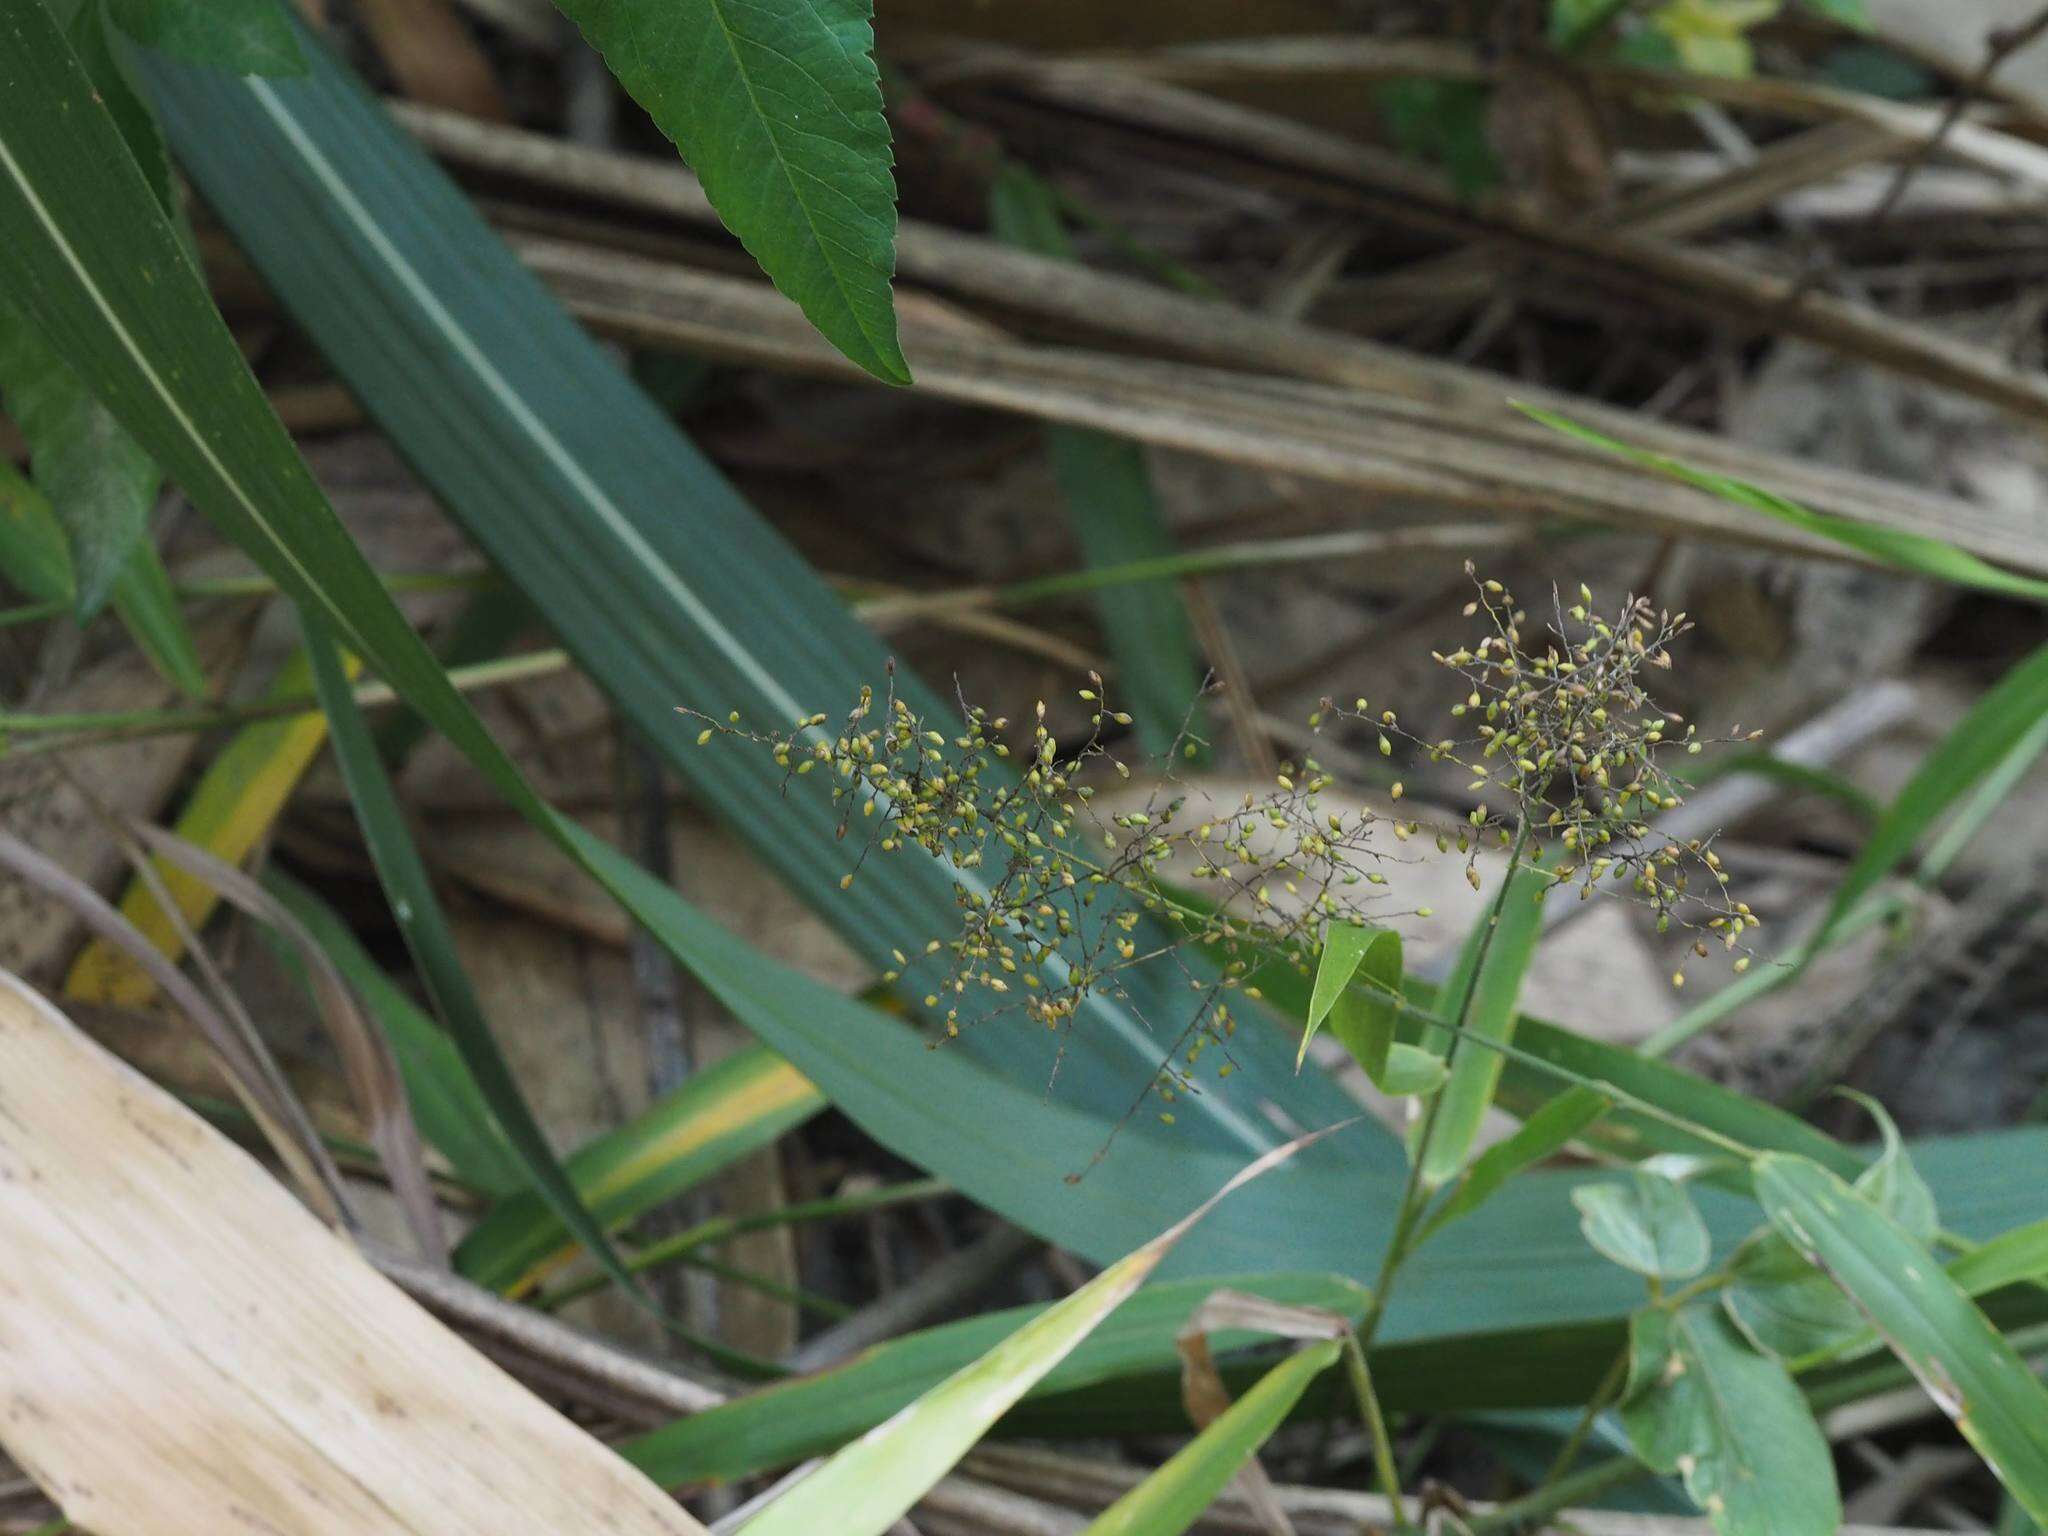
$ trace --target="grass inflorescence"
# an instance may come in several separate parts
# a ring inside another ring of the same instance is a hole
[[[1481,848],[1522,840],[1524,856],[1585,897],[1617,887],[1654,907],[1660,931],[1677,921],[1696,931],[1694,951],[1735,950],[1756,918],[1727,892],[1728,874],[1708,842],[1660,838],[1654,818],[1679,806],[1684,786],[1662,759],[1701,750],[1696,730],[1650,700],[1645,675],[1671,666],[1670,647],[1690,626],[1631,598],[1613,622],[1596,615],[1587,589],[1537,636],[1502,584],[1476,578],[1466,616],[1484,616],[1485,634],[1437,660],[1467,682],[1451,735],[1424,738],[1405,729],[1394,711],[1326,701],[1310,721],[1320,732],[1338,719],[1367,726],[1390,757],[1397,744],[1466,770],[1476,802],[1465,818],[1435,821],[1392,812],[1330,806],[1323,796],[1336,782],[1312,757],[1282,765],[1273,786],[1222,808],[1172,778],[1182,741],[1149,764],[1145,797],[1101,794],[1134,776],[1110,745],[1131,717],[1112,707],[1099,674],[1079,694],[1088,726],[1077,740],[1060,741],[1041,701],[1021,725],[962,700],[956,718],[930,720],[895,694],[893,670],[879,691],[868,685],[837,722],[818,712],[772,732],[698,714],[700,745],[731,738],[763,748],[783,773],[785,792],[821,782],[837,809],[837,837],[854,849],[839,883],[850,887],[869,858],[915,850],[952,870],[960,925],[896,950],[886,981],[904,981],[947,1037],[990,1015],[1017,1014],[1063,1032],[1098,991],[1130,1002],[1120,978],[1139,965],[1180,963],[1192,1001],[1153,1082],[1166,1122],[1212,1051],[1216,1075],[1229,1076],[1237,994],[1257,999],[1254,972],[1277,958],[1312,967],[1330,920],[1381,925],[1431,912],[1398,904],[1399,868],[1429,854],[1460,857],[1476,889]],[[1222,957],[1219,967],[1189,962],[1191,946]]]

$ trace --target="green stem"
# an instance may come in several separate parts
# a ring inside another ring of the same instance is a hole
[[[275,596],[279,589],[274,581],[264,575],[250,575],[175,582],[170,589],[174,598],[185,604],[224,599]],[[497,580],[495,573],[484,569],[447,572],[423,571],[386,573],[381,577],[386,590],[395,593],[429,592],[487,587]],[[0,629],[54,619],[72,611],[75,604],[68,600],[53,600],[0,609]]]
[[[303,694],[248,706],[222,706],[196,709],[83,712],[56,714],[0,714],[0,739],[14,733],[46,738],[0,754],[13,757],[35,755],[44,751],[164,734],[206,730],[321,713],[316,696]],[[566,653],[558,650],[542,650],[449,670],[446,676],[461,691],[477,691],[561,672],[571,664]],[[396,703],[396,695],[387,683],[371,681],[354,686],[355,701],[364,708]]]
[[[754,1291],[762,1296],[834,1321],[840,1321],[854,1314],[854,1308],[813,1292],[787,1284],[741,1266],[731,1265],[702,1254],[687,1254],[678,1259],[680,1264]]]
[[[811,1221],[827,1220],[951,1194],[952,1186],[943,1180],[927,1179],[898,1184],[856,1194],[802,1203],[746,1215],[717,1217],[692,1226],[626,1256],[626,1269],[637,1274],[673,1262],[687,1262],[694,1250],[754,1230]],[[577,1280],[537,1299],[543,1310],[553,1311],[610,1283],[605,1276],[595,1275]]]
[[[1539,1493],[1567,1476],[1576,1462],[1599,1416],[1619,1395],[1626,1381],[1629,1351],[1623,1347],[1593,1396],[1587,1403],[1581,1415],[1537,1489]]]
[[[1422,1172],[1443,1099],[1441,1087],[1430,1098],[1410,1160],[1393,1230],[1372,1288],[1367,1309],[1353,1337],[1361,1363],[1383,1319],[1389,1293],[1399,1269],[1409,1253],[1416,1228],[1432,1193],[1423,1186]],[[1485,911],[1479,945],[1470,972],[1464,977],[1453,1019],[1454,1032],[1446,1047],[1446,1065],[1453,1060],[1470,1022],[1469,1015],[1492,942],[1513,883],[1516,866],[1530,839],[1525,818],[1518,821],[1501,882]],[[1398,1524],[1405,1526],[1405,1516],[1390,1451],[1380,1471]]]
[[[1579,1504],[1648,1474],[1646,1467],[1626,1456],[1609,1459],[1558,1480],[1530,1494],[1498,1506],[1465,1522],[1471,1536],[1494,1536],[1521,1526],[1539,1524],[1560,1510]]]
[[[1382,1491],[1389,1500],[1398,1526],[1406,1525],[1400,1490],[1401,1478],[1384,1412],[1371,1379],[1369,1364],[1356,1336],[1352,1335],[1345,1340],[1344,1356],[1347,1371],[1372,1443],[1374,1461]]]
[[[1406,1259],[1413,1234],[1430,1195],[1423,1187],[1422,1170],[1444,1096],[1440,1088],[1430,1099],[1423,1117],[1397,1213],[1395,1228],[1385,1252],[1368,1307],[1357,1333],[1361,1347],[1369,1348],[1384,1313],[1388,1290],[1401,1263]],[[1453,1061],[1470,1023],[1470,1012],[1500,918],[1512,885],[1516,866],[1530,839],[1526,820],[1520,820],[1511,844],[1503,877],[1482,918],[1483,925],[1474,964],[1463,979],[1455,1011],[1449,1016],[1454,1031],[1445,1052],[1447,1066]]]

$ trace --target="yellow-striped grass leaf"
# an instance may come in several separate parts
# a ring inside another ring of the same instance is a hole
[[[270,830],[303,775],[327,740],[327,720],[316,711],[256,722],[241,729],[213,759],[173,826],[178,836],[237,866]],[[157,990],[150,978],[103,941],[95,940],[80,951],[65,982],[66,995],[82,1001],[138,1006],[151,1000]],[[121,902],[122,913],[173,960],[183,951],[179,930],[139,881],[131,883]],[[159,858],[159,872],[186,923],[195,931],[204,924],[220,900],[212,886]],[[283,664],[265,694],[267,700],[302,698],[311,688],[312,674],[304,651],[295,651]],[[360,673],[360,665],[351,657],[346,663],[351,679]]]
[[[763,1046],[747,1048],[698,1071],[632,1122],[585,1144],[564,1160],[564,1168],[592,1214],[612,1231],[776,1140],[823,1109],[825,1097],[785,1059]],[[456,1249],[456,1267],[479,1284],[522,1295],[577,1252],[560,1220],[537,1195],[527,1190],[500,1201]]]

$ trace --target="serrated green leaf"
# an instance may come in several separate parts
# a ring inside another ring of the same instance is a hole
[[[1802,1395],[1783,1366],[1753,1351],[1712,1304],[1694,1304],[1673,1313],[1654,1308],[1638,1313],[1631,1325],[1628,1389],[1619,1413],[1637,1455],[1656,1471],[1681,1473],[1688,1492],[1723,1536],[1833,1536],[1843,1518],[1831,1453]]]
[[[1307,1345],[1277,1365],[1183,1449],[1115,1503],[1085,1529],[1084,1536],[1178,1536],[1194,1524],[1285,1419],[1314,1380],[1335,1363],[1344,1348],[1342,1341],[1327,1340]]]
[[[697,174],[712,205],[782,292],[795,301],[822,335],[854,362],[887,383],[908,384],[910,375],[898,342],[891,292],[896,222],[890,141],[873,50],[872,0],[807,0],[800,4],[761,4],[751,0],[556,0]]]
[[[1446,1055],[1451,1069],[1421,1159],[1423,1181],[1433,1187],[1454,1178],[1466,1163],[1502,1074],[1504,1057],[1481,1042],[1512,1043],[1517,1023],[1516,1000],[1542,931],[1540,897],[1550,877],[1528,865],[1516,864],[1502,877],[1509,883],[1495,919],[1491,902],[1467,938],[1441,996],[1462,1000],[1463,1024],[1474,1038],[1443,1039],[1441,1031],[1424,1030],[1424,1044]]]
[[[1757,1160],[1754,1179],[1757,1197],[1778,1231],[1847,1294],[2035,1520],[2048,1520],[2048,1390],[1949,1274],[1899,1226],[1833,1174],[1801,1158],[1772,1153]]]
[[[302,84],[242,83],[152,62],[175,142],[274,285],[362,395],[383,400],[387,426],[465,524],[501,544],[513,580],[589,583],[594,597],[549,618],[599,621],[571,642],[639,723],[655,723],[693,693],[715,708],[747,698],[745,678],[814,676],[819,703],[851,696],[841,685],[879,676],[883,653],[637,396],[620,392],[600,357],[361,94],[331,73]],[[1127,1074],[1145,1040],[1106,1011],[1076,1032],[1074,1050],[1100,1050],[1093,1092],[1047,1096],[1042,1066],[1000,1028],[936,1053],[910,1027],[774,965],[604,844],[548,812],[488,737],[401,617],[306,475],[134,168],[34,4],[0,17],[0,282],[33,276],[38,321],[203,509],[296,599],[316,607],[524,813],[564,844],[741,1017],[887,1144],[1032,1227],[1104,1263],[1181,1210],[1195,1170],[1220,1176],[1243,1141],[1228,1118],[1203,1131],[1192,1109],[1172,1136],[1126,1133],[1079,1198],[1065,1183],[1128,1105]],[[1540,1323],[1487,1341],[1489,1364],[1542,1360],[1514,1377],[1526,1389],[1555,1392],[1557,1323],[1620,1316],[1628,1289],[1604,1262],[1562,1262],[1503,1295],[1496,1255],[1570,1222],[1560,1181],[1544,1179],[1449,1234],[1414,1260],[1414,1297],[1389,1311],[1390,1340]],[[1391,1145],[1363,1134],[1313,1149],[1267,1197],[1239,1204],[1201,1256],[1209,1271],[1257,1271],[1286,1251],[1317,1265],[1352,1267],[1376,1254],[1377,1217],[1398,1191]],[[772,778],[746,768],[696,770],[690,784],[743,831],[752,812],[788,846],[763,853],[797,888],[836,887],[836,870],[816,870],[830,834],[784,810]],[[926,930],[952,899],[942,880],[882,882],[830,913],[844,930]],[[1973,1142],[1930,1166],[1959,1226],[1984,1213],[1965,1176],[1988,1156],[2019,1180],[2044,1167],[2038,1137]],[[1305,1092],[1272,1042],[1242,1029],[1234,1046],[1259,1097],[1306,1125],[1342,1095]],[[1418,1366],[1412,1378],[1442,1407],[1447,1384]],[[184,387],[208,401],[202,419],[182,403]],[[716,581],[684,575],[709,558]],[[1571,1359],[1593,1348],[1572,1332]]]
[[[1676,1181],[1655,1173],[1633,1170],[1625,1181],[1582,1185],[1572,1190],[1572,1199],[1581,1216],[1581,1229],[1588,1242],[1605,1257],[1639,1274],[1662,1280],[1683,1280],[1703,1271],[1711,1255],[1709,1232],[1688,1191]]]
[[[279,0],[107,0],[114,21],[130,36],[173,57],[243,76],[290,76],[304,73],[308,66]]]

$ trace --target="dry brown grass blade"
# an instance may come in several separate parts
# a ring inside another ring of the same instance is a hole
[[[1362,417],[1377,405],[1420,407],[1432,425],[1455,438],[1450,463],[1463,462],[1465,444],[1530,433],[1503,401],[1510,387],[1497,376],[1318,328],[1193,298],[1145,283],[1015,251],[983,239],[906,219],[899,238],[899,283],[924,286],[1067,335],[1098,336],[1126,348],[1231,369],[1303,379],[1367,392],[1350,408]],[[1773,489],[1822,511],[1942,537],[1991,558],[2047,569],[2048,543],[2035,531],[1964,501],[1755,449],[1548,389],[1521,388],[1524,398],[1646,447]],[[694,178],[679,167],[603,152],[401,105],[394,112],[430,150],[456,164],[708,228],[717,223]],[[736,294],[732,313],[719,312],[724,288],[692,301],[691,276],[667,263],[684,307],[704,306],[696,316],[667,314],[646,299],[631,276],[614,315],[597,299],[563,295],[591,321],[643,325],[740,345],[765,325],[758,352],[771,361],[782,332],[796,333],[779,308]],[[1692,501],[1696,529],[1767,544],[1784,536],[1761,518]],[[1627,479],[1631,503],[1670,504],[1670,484],[1647,473]],[[1594,464],[1591,452],[1552,440],[1544,453],[1573,468]],[[585,252],[583,262],[601,269],[604,252]],[[1549,479],[1549,471],[1529,466],[1522,478]],[[814,367],[830,366],[811,346]],[[782,366],[801,365],[795,353]]]
[[[510,1530],[693,1534],[703,1529],[642,1477],[456,1338],[379,1275],[340,1237],[320,1226],[252,1160],[175,1101],[88,1041],[61,1013],[12,977],[0,978],[0,1220],[10,1237],[0,1282],[0,1441],[78,1525],[101,1536],[215,1536],[224,1529],[285,1530],[310,1536],[495,1536]]]
[[[487,55],[445,0],[366,0],[357,8],[382,57],[407,94],[417,100],[493,121],[508,121],[510,108]]]
[[[1722,222],[1751,214],[1792,192],[1878,159],[1907,142],[1896,130],[1849,119],[1823,124],[1766,148],[1751,163],[1706,180],[1654,191],[1588,221],[1589,227],[1626,230],[1636,235],[1668,238],[1700,232]],[[1501,250],[1484,246],[1461,250],[1348,288],[1343,308],[1347,326],[1366,334],[1388,334],[1412,323],[1419,312],[1439,312],[1450,304],[1482,301],[1497,285]]]
[[[1175,1337],[1180,1358],[1183,1405],[1197,1430],[1204,1430],[1230,1408],[1232,1401],[1213,1356],[1209,1335],[1223,1330],[1254,1331],[1299,1341],[1342,1339],[1350,1332],[1350,1322],[1342,1315],[1316,1308],[1287,1305],[1250,1293],[1222,1288],[1206,1298]],[[1256,1455],[1239,1472],[1233,1485],[1268,1536],[1294,1536],[1294,1527]]]
[[[1496,380],[1494,405],[1466,413],[1396,395],[1092,351],[985,340],[919,324],[906,308],[902,337],[916,367],[917,387],[947,398],[1069,423],[1258,467],[1493,513],[1594,521],[1633,531],[1664,531],[1840,558],[1843,546],[1611,458],[1599,460],[1499,403],[1511,390]],[[522,238],[514,245],[582,319],[608,334],[794,371],[852,379],[857,374],[766,286],[562,241]],[[1971,503],[1880,490],[1867,501],[1809,494],[1835,478],[1807,471],[1763,478],[1771,486],[1857,520],[1932,534],[2023,570],[2048,572],[2048,535]],[[1583,417],[1620,416],[1616,431],[1640,441],[1658,437],[1625,413],[1583,410]]]
[[[0,830],[0,867],[76,915],[87,927],[131,957],[198,1028],[218,1057],[225,1078],[307,1197],[326,1219],[338,1223],[348,1219],[348,1201],[339,1175],[304,1110],[262,1042],[244,1022],[228,1016],[134,926],[91,887],[12,835]]]
[[[446,1246],[438,1205],[426,1170],[423,1147],[396,1062],[387,1041],[361,1010],[344,978],[318,943],[291,912],[241,870],[166,829],[132,820],[128,828],[162,859],[212,886],[222,899],[283,935],[307,967],[321,1017],[337,1048],[353,1096],[422,1253],[435,1262],[445,1262]]]
[[[1463,238],[1509,238],[1542,260],[1547,275],[1589,282],[1620,297],[1643,296],[1699,311],[1735,326],[1761,325],[1991,403],[2032,421],[2048,420],[2048,379],[2014,367],[1990,351],[1819,292],[1800,293],[1794,279],[1755,271],[1719,256],[1630,232],[1561,223],[1505,198],[1476,208],[1461,204],[1447,182],[1411,162],[1337,134],[1172,86],[1134,80],[1107,91],[1101,71],[1019,62],[1013,65],[1007,87],[1040,108],[1143,138],[1163,153],[1198,153],[1205,173],[1275,183],[1312,201],[1387,216]]]

